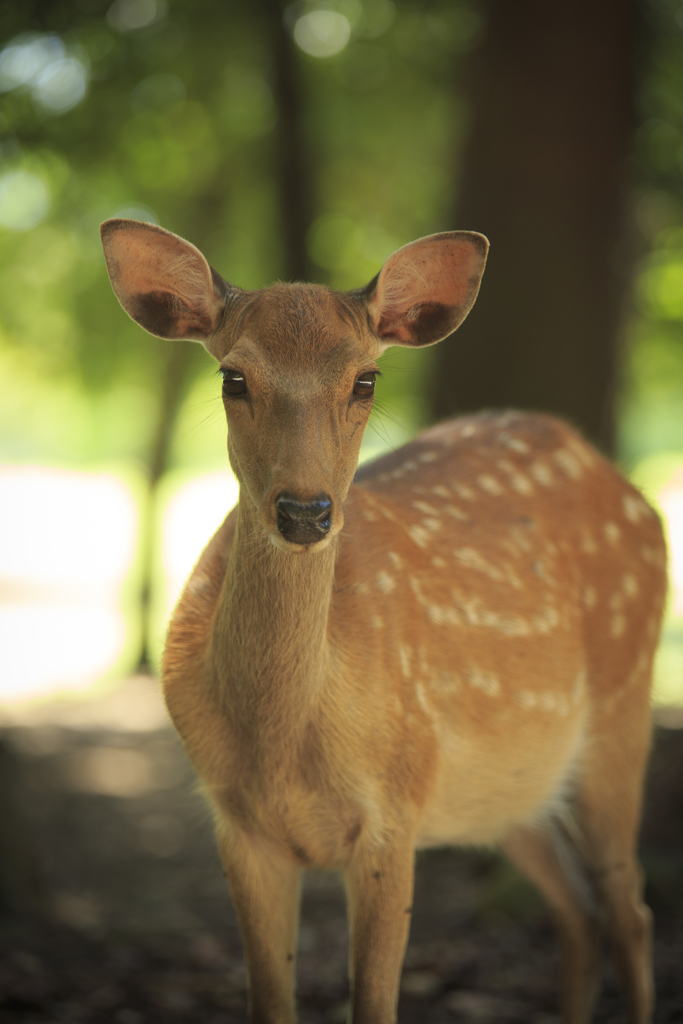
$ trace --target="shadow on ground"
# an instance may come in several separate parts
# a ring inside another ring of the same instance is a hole
[[[214,844],[210,820],[179,742],[167,724],[153,681],[137,678],[116,695],[91,705],[68,705],[5,719],[0,745],[0,819],[5,823],[0,844],[0,902],[0,1024],[183,1024],[229,1024],[246,1021],[246,980],[239,936]],[[555,1024],[557,1017],[557,948],[549,917],[539,898],[500,857],[491,852],[433,851],[418,857],[414,917],[403,977],[399,1019],[404,1024],[455,1022]],[[659,729],[652,763],[642,846],[649,900],[656,917],[657,1022],[683,1021],[683,729]],[[347,935],[343,892],[337,877],[315,872],[308,876],[303,899],[298,968],[300,1024],[345,1024]],[[625,1019],[614,977],[608,968],[595,1020],[615,1024]]]

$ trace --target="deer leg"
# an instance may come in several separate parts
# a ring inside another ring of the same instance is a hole
[[[562,953],[562,1024],[586,1024],[590,1019],[598,988],[600,960],[600,929],[596,917],[597,907],[590,908],[588,891],[582,892],[577,854],[559,833],[552,835],[547,825],[516,827],[506,838],[503,849],[515,865],[544,895],[552,910],[559,934]]]
[[[238,831],[218,838],[220,850],[243,941],[249,981],[249,1019],[252,1024],[296,1024],[295,992],[295,963],[298,923],[301,869],[278,850]]]
[[[619,759],[622,763],[591,767],[590,776],[597,784],[589,789],[585,781],[578,796],[577,815],[586,850],[585,855],[604,917],[604,927],[610,939],[623,986],[629,1024],[647,1024],[652,1018],[654,997],[651,962],[651,912],[643,902],[641,872],[635,857],[635,847],[639,819],[642,770]]]
[[[411,918],[414,877],[414,853],[412,843],[404,847],[375,850],[357,850],[346,872],[350,933],[351,1023],[356,1024],[395,1024],[400,978]]]

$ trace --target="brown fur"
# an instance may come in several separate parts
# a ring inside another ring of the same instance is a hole
[[[309,864],[342,871],[350,900],[352,1024],[392,1024],[411,902],[415,846],[499,843],[546,896],[557,918],[564,955],[563,1022],[586,1024],[596,991],[600,926],[608,931],[620,966],[631,1024],[647,1024],[652,1010],[649,913],[642,903],[634,850],[649,737],[649,684],[665,590],[665,552],[659,520],[634,489],[569,427],[550,418],[519,413],[487,414],[443,424],[352,477],[371,403],[353,399],[353,384],[381,352],[362,293],[344,297],[315,286],[279,286],[240,300],[217,324],[208,347],[249,381],[248,396],[225,398],[231,462],[240,482],[240,501],[208,545],[185,589],[170,627],[162,673],[167,705],[214,807],[220,848],[244,940],[250,983],[251,1021],[283,1024],[295,1022],[293,977],[300,871]],[[273,505],[284,489],[304,502],[324,493],[332,503],[332,527],[325,541],[308,546],[289,544],[279,535]]]

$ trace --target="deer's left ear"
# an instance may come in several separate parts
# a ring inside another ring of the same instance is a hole
[[[213,355],[213,334],[221,324],[226,305],[240,290],[228,285],[211,267],[196,247],[178,236],[155,225],[125,219],[111,219],[102,224],[101,233],[106,262],[113,288],[122,306],[131,317],[149,332],[164,338],[202,341]]]
[[[485,265],[489,244],[485,236],[474,232],[459,231],[435,234],[415,241],[399,249],[389,258],[376,278],[365,290],[371,328],[385,346],[396,345],[419,347],[434,344],[452,333],[464,320],[476,299]]]

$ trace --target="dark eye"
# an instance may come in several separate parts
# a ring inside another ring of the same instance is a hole
[[[374,392],[377,373],[373,370],[362,374],[356,379],[353,390],[353,395],[360,397],[371,397]]]
[[[232,396],[237,396],[246,394],[247,390],[245,376],[238,371],[227,369],[221,370],[223,381],[223,393]]]

